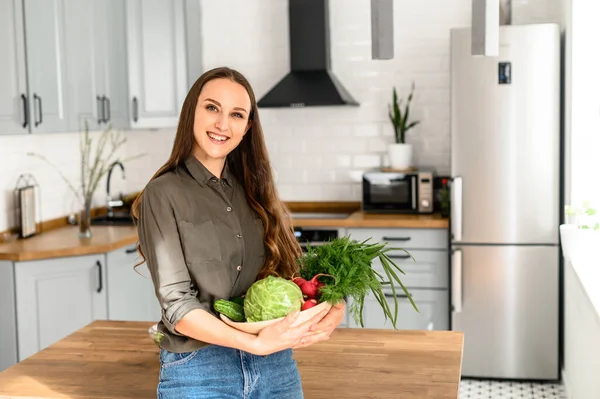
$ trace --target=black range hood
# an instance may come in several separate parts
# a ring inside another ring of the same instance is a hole
[[[293,107],[316,106],[352,105],[359,105],[330,70],[328,0],[289,0],[289,26],[291,71],[257,102],[259,107]]]

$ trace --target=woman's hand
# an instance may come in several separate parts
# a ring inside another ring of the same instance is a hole
[[[254,342],[253,349],[253,353],[259,355],[266,355],[290,348],[296,347],[304,343],[303,340],[312,339],[312,337],[305,337],[311,327],[320,321],[328,313],[327,310],[323,310],[311,318],[297,326],[291,327],[299,316],[299,312],[293,312],[280,321],[261,330]]]
[[[335,329],[343,320],[345,312],[345,300],[340,303],[333,305],[325,317],[317,323],[312,325],[309,330],[301,340],[299,344],[294,347],[294,349],[311,345],[318,342],[328,340],[331,334]]]

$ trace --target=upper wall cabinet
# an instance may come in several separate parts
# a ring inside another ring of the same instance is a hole
[[[7,1],[0,1],[0,54],[3,54],[0,58],[0,134],[10,134],[28,132],[28,115],[26,111],[28,106],[28,97],[25,66],[23,18],[23,10],[21,0],[11,0]]]
[[[64,38],[63,0],[9,0],[0,2],[0,15],[1,20],[0,50],[3,55],[0,59],[0,132],[5,134],[68,130],[65,65],[64,50]]]
[[[187,75],[185,9],[185,0],[128,0],[126,4],[127,10],[127,40],[130,106],[130,126],[136,128],[161,127],[173,127],[177,125],[180,109],[188,90]]]
[[[24,8],[25,33],[26,41],[26,56],[28,87],[28,102],[29,124],[31,132],[48,132],[69,131],[69,126],[67,87],[67,76],[65,66],[65,25],[64,12],[65,0],[26,0],[23,2]]]
[[[1,0],[0,5],[0,93],[0,134],[59,132],[82,131],[86,120],[92,130],[102,129],[110,125],[116,129],[176,127],[181,107],[189,87],[188,71],[200,69],[199,40],[199,1],[193,0]]]
[[[65,46],[67,75],[70,77],[67,94],[69,101],[69,130],[83,130],[86,119],[91,129],[101,129],[110,124],[113,128],[124,128],[128,126],[126,48],[124,4],[121,0],[105,0],[101,1],[85,0],[63,0],[65,4],[64,12],[66,45]]]

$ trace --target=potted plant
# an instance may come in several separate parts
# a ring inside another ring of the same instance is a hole
[[[389,149],[390,166],[394,169],[403,170],[408,169],[412,167],[413,157],[412,145],[406,143],[406,133],[412,128],[419,124],[419,121],[409,121],[409,117],[410,105],[413,98],[415,85],[413,81],[411,91],[404,106],[404,111],[401,110],[401,106],[402,100],[398,101],[397,92],[395,86],[393,89],[393,104],[389,105],[389,117],[394,129],[395,143],[390,144]]]
[[[560,238],[563,255],[568,261],[579,263],[581,261],[585,261],[593,256],[593,252],[600,244],[600,221],[596,209],[592,207],[588,201],[584,201],[581,206],[566,205],[565,209],[566,223],[560,226]]]

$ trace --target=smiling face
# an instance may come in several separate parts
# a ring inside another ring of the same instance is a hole
[[[195,143],[193,151],[194,156],[201,162],[214,174],[219,177],[225,162],[226,156],[237,147],[250,127],[249,115],[251,108],[250,98],[245,88],[241,85],[229,79],[220,78],[209,81],[205,84],[201,91],[195,111],[194,122],[194,133]]]

